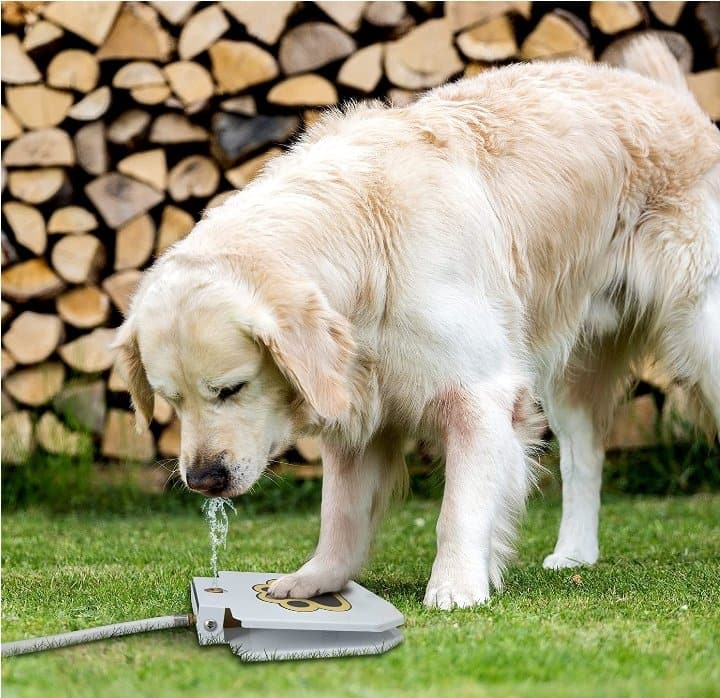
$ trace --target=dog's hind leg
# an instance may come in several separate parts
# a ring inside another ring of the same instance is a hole
[[[654,289],[653,304],[657,309],[655,318],[654,351],[661,364],[673,378],[688,386],[692,393],[699,395],[705,409],[694,417],[699,418],[698,426],[720,429],[720,163],[668,214],[649,220],[639,232],[645,244],[636,246],[637,250],[634,279],[642,279],[647,268],[656,270],[650,288]]]
[[[710,290],[700,314],[698,320],[702,328],[702,346],[703,360],[701,366],[699,380],[699,386],[708,408],[712,413],[715,419],[716,434],[720,434],[720,278]]]
[[[698,422],[697,427],[706,427],[705,431],[720,433],[720,276],[710,281],[696,306],[685,313],[686,317],[675,321],[675,326],[667,330],[667,343],[673,348],[665,358],[665,362],[677,378],[687,385],[691,386],[694,393],[698,394],[702,402],[700,414],[693,415]]]
[[[560,445],[560,464],[562,479],[562,518],[557,542],[553,553],[544,558],[543,567],[551,569],[558,569],[596,563],[599,554],[598,533],[602,471],[605,453],[602,438],[587,404],[574,405],[556,396],[546,401],[546,414]]]

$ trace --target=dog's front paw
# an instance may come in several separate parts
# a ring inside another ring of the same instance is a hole
[[[572,568],[589,565],[593,565],[597,560],[598,554],[588,554],[580,552],[569,552],[567,553],[554,553],[547,556],[543,562],[543,567],[546,569],[556,570]]]
[[[268,591],[268,596],[278,599],[293,598],[301,598],[306,599],[330,591],[336,591],[327,588],[322,579],[316,575],[309,574],[305,574],[301,572],[297,572],[286,576],[275,581],[270,587]]]
[[[343,575],[338,575],[337,567],[321,565],[312,559],[296,572],[280,578],[271,585],[268,591],[269,596],[276,599],[293,598],[301,598],[305,599],[329,592],[340,592],[349,579]]]

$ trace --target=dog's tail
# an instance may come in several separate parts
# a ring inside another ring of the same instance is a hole
[[[660,35],[652,33],[645,33],[632,35],[620,40],[610,47],[602,57],[603,61],[617,67],[623,67],[647,77],[681,90],[687,90],[687,83],[681,66],[665,40]]]

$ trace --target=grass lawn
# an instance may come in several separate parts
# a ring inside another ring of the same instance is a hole
[[[485,607],[448,613],[424,610],[421,601],[434,554],[434,526],[440,502],[415,498],[394,512],[385,526],[370,564],[359,581],[392,601],[406,615],[405,643],[385,656],[271,664],[243,664],[225,647],[198,647],[193,631],[183,630],[120,639],[36,655],[5,659],[2,668],[4,696],[224,696],[481,696],[488,695],[577,696],[720,696],[720,494],[679,498],[606,497],[602,517],[602,563],[580,572],[581,584],[572,582],[572,573],[543,571],[539,562],[553,545],[560,507],[556,497],[534,499],[524,523],[518,558],[508,573],[506,589]],[[198,511],[101,516],[87,513],[52,515],[37,507],[3,514],[3,641],[129,619],[189,611],[187,583],[194,574],[208,574],[207,528]],[[318,522],[314,513],[239,516],[232,518],[227,552],[221,556],[221,568],[292,570],[314,546]]]

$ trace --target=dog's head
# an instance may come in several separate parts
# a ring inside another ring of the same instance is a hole
[[[190,488],[212,496],[234,496],[247,491],[262,474],[269,461],[284,451],[312,424],[321,425],[340,421],[351,405],[349,373],[355,349],[347,320],[331,309],[318,287],[274,265],[272,269],[246,258],[169,253],[145,276],[116,339],[119,363],[129,386],[139,428],[146,428],[152,413],[155,392],[171,402],[181,421],[180,475]]]

